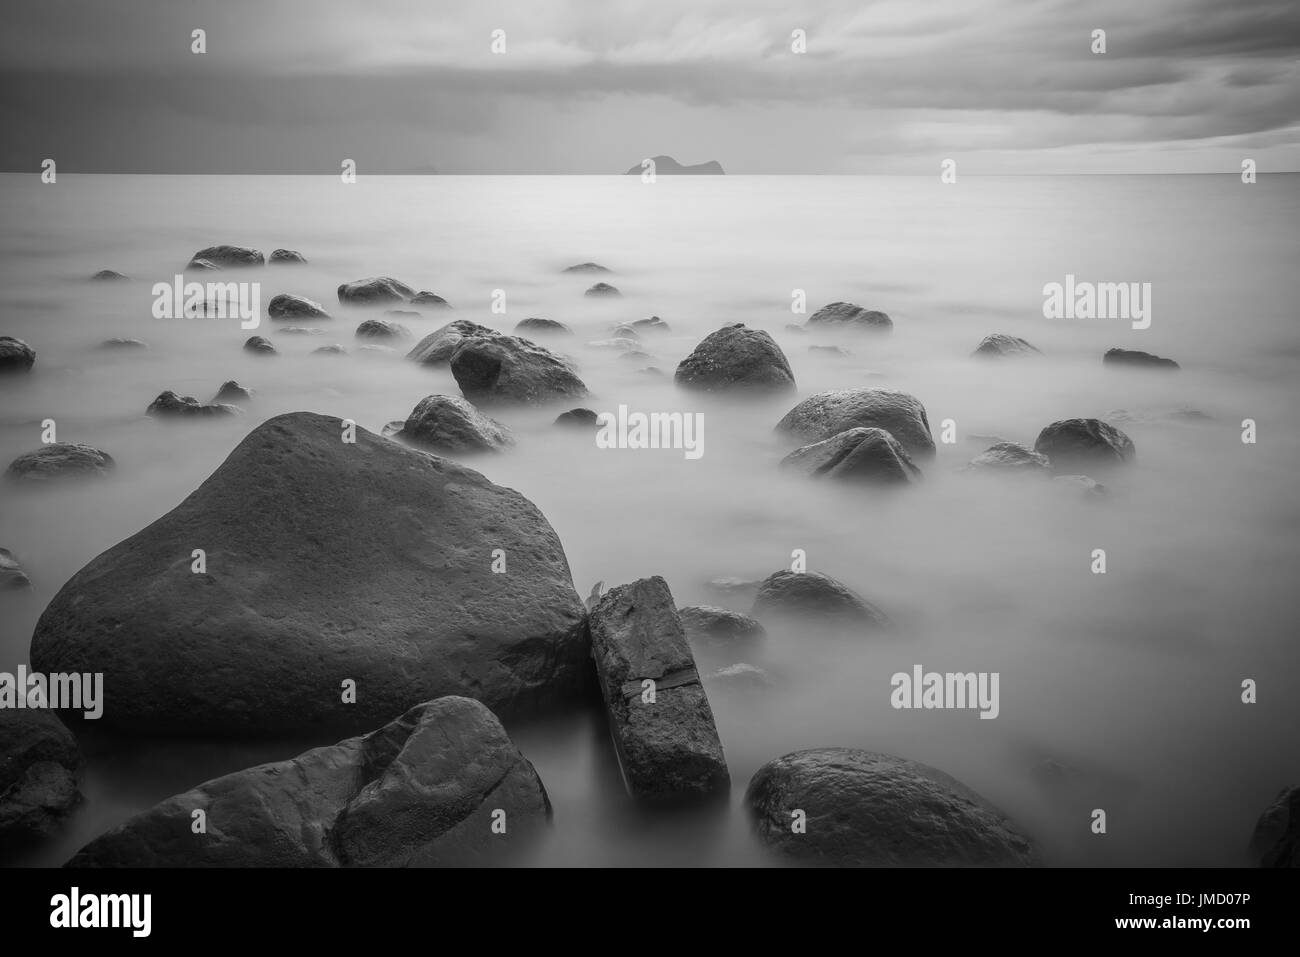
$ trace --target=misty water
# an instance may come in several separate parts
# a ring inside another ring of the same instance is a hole
[[[0,176],[0,329],[38,351],[34,373],[0,380],[0,465],[39,445],[42,420],[55,419],[59,440],[91,443],[117,459],[112,479],[33,491],[3,487],[0,544],[16,553],[35,585],[28,595],[0,595],[0,670],[26,662],[32,628],[49,599],[83,564],[176,506],[260,420],[298,409],[351,418],[375,433],[431,393],[460,394],[450,373],[355,348],[353,329],[370,312],[340,308],[334,291],[340,282],[384,274],[446,297],[455,310],[399,319],[419,337],[458,317],[509,330],[525,316],[561,319],[579,335],[549,344],[576,359],[596,410],[703,411],[705,451],[598,449],[592,436],[551,427],[559,408],[493,411],[519,438],[510,453],[468,463],[537,503],[564,543],[578,593],[659,573],[679,604],[726,604],[706,583],[719,577],[760,578],[789,565],[794,551],[876,603],[900,624],[896,636],[830,635],[774,627],[748,660],[773,675],[772,688],[736,692],[706,676],[734,659],[697,651],[734,784],[728,809],[654,816],[630,807],[601,715],[595,712],[509,726],[514,740],[538,769],[554,806],[554,830],[529,861],[545,864],[770,864],[751,836],[740,797],[762,763],[798,748],[844,746],[888,752],[931,764],[965,782],[1017,820],[1053,865],[1239,864],[1258,813],[1300,775],[1300,655],[1296,648],[1300,449],[1298,177],[1270,175],[1247,187],[1236,176],[975,178],[682,177],[371,177],[346,186],[336,177],[61,176],[52,186],[34,176]],[[672,370],[705,334],[733,321],[769,331],[787,353],[802,397],[827,389],[877,386],[910,392],[924,402],[937,443],[944,419],[956,427],[917,487],[894,494],[806,481],[777,469],[792,443],[772,428],[798,398],[706,400],[673,387]],[[67,833],[28,860],[53,865],[125,817],[214,776],[334,740],[235,742],[151,741],[88,731],[87,801]],[[195,250],[218,243],[301,250],[311,265],[221,275],[321,301],[336,316],[317,337],[259,328],[283,354],[270,360],[244,353],[238,320],[152,318],[152,283],[171,281]],[[974,476],[959,469],[997,436],[1031,445],[1042,426],[1066,417],[1104,417],[1121,408],[1138,454],[1134,466],[1103,477],[1110,496],[1091,502],[1054,482]],[[917,664],[928,670],[1000,672],[1000,715],[891,709],[889,676]],[[1152,322],[1043,318],[1043,284],[1078,280],[1152,283]],[[806,290],[809,311],[841,299],[891,314],[894,334],[861,342],[789,333],[794,289]],[[158,423],[144,409],[165,388],[208,401],[227,378],[257,391],[242,418]],[[618,322],[660,315],[673,332],[644,341],[653,359],[639,363],[593,346]],[[1103,368],[1100,355],[1114,345],[1174,357],[1178,373],[1134,374]],[[969,357],[981,338],[997,331],[1027,338],[1044,357],[988,364]],[[592,259],[616,271],[604,277],[560,274],[563,267]],[[589,300],[582,291],[599,277],[618,286],[622,299]],[[140,337],[148,351],[98,351],[107,337]],[[133,277],[126,284],[84,281],[106,267]],[[849,356],[810,353],[812,342],[844,344]],[[1107,810],[1108,834],[1091,834],[1091,809]],[[1243,679],[1259,681],[1258,704],[1241,703]],[[1107,550],[1107,574],[1090,572],[1094,548]],[[1241,442],[1244,418],[1259,423],[1256,444]],[[506,314],[490,311],[496,289],[506,292]],[[347,356],[311,354],[337,341]]]

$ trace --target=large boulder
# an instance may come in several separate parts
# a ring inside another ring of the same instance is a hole
[[[628,793],[639,799],[656,802],[696,799],[727,793],[731,783],[713,715],[669,588],[663,578],[656,576],[610,589],[595,604],[590,613],[591,649]]]
[[[1111,348],[1103,355],[1103,364],[1112,367],[1148,369],[1177,370],[1181,367],[1176,361],[1139,350],[1127,350],[1119,348]]]
[[[356,305],[383,305],[399,302],[409,302],[415,294],[414,289],[391,277],[372,277],[339,285],[337,295],[340,303]]]
[[[1252,861],[1260,867],[1275,868],[1291,868],[1300,867],[1300,787],[1289,787],[1282,790],[1274,802],[1261,815],[1252,834],[1249,848]]]
[[[266,263],[261,250],[230,245],[219,245],[200,250],[191,257],[191,264],[205,262],[219,268],[246,267],[262,266]]]
[[[516,748],[495,716],[480,702],[464,697],[445,697],[416,706],[378,730],[281,761],[225,775],[168,799],[95,839],[71,858],[70,867],[370,867],[459,866],[490,863],[523,848],[549,824],[552,807],[534,767]],[[194,811],[204,811],[206,833],[193,833]],[[494,832],[494,813],[506,830]]]
[[[1054,471],[1061,473],[1087,471],[1091,468],[1105,468],[1132,462],[1136,455],[1134,443],[1123,431],[1101,420],[1089,418],[1077,418],[1054,422],[1040,431],[1033,450],[1048,457]]]
[[[1006,815],[962,783],[932,767],[890,755],[843,747],[798,751],[765,764],[751,779],[745,798],[761,842],[773,850],[801,863],[837,866],[1024,867],[1038,864],[1035,846]]]
[[[588,394],[586,386],[562,357],[535,343],[519,337],[495,335],[470,337],[460,343],[451,357],[450,369],[465,397],[476,404],[537,404],[563,399],[585,398]]]
[[[1047,474],[1050,470],[1050,462],[1046,456],[1013,442],[1002,442],[992,446],[970,461],[966,468],[979,471],[1011,472],[1037,474]]]
[[[742,391],[771,392],[787,392],[796,389],[794,377],[786,357],[767,331],[746,328],[742,322],[722,327],[710,334],[678,365],[674,378],[678,385],[691,389],[709,392]]]
[[[165,418],[208,417],[238,415],[241,411],[238,407],[228,404],[201,404],[194,396],[180,396],[169,390],[160,394],[146,409],[147,415]]]
[[[986,336],[972,353],[974,357],[988,358],[1019,357],[1041,355],[1041,351],[1022,338],[999,333]]]
[[[443,454],[465,454],[502,451],[514,445],[514,437],[507,427],[481,413],[463,398],[440,395],[432,395],[420,400],[394,437],[416,447]]]
[[[750,613],[755,618],[795,618],[805,621],[865,625],[875,628],[886,627],[891,623],[884,612],[858,594],[830,576],[819,572],[782,570],[772,574],[759,585]]]
[[[406,358],[427,365],[439,365],[450,362],[452,356],[460,344],[467,338],[482,337],[494,337],[503,335],[495,330],[468,320],[455,320],[443,326],[421,339],[407,354]]]
[[[373,727],[419,702],[450,694],[471,694],[502,715],[567,702],[583,690],[589,667],[580,603],[560,541],[540,511],[521,495],[453,462],[404,447],[328,416],[301,412],[273,417],[251,432],[210,477],[175,509],[91,561],[57,593],[36,625],[31,644],[32,666],[41,671],[103,672],[114,697],[100,724],[153,731],[264,735],[329,727],[353,730]],[[206,553],[206,572],[191,571],[195,548]],[[506,575],[492,571],[499,553],[508,561]],[[355,682],[355,703],[344,702],[350,682]]]
[[[58,830],[81,799],[78,782],[82,762],[74,737],[54,713],[48,710],[0,708],[0,849],[49,836]]]
[[[36,483],[75,478],[101,478],[107,476],[115,467],[115,462],[108,454],[90,446],[78,443],[49,443],[38,449],[19,456],[11,462],[5,473],[6,479],[30,483]]]
[[[925,408],[919,400],[906,393],[883,389],[856,388],[818,393],[802,401],[783,417],[776,427],[778,431],[787,432],[806,441],[820,441],[831,438],[847,430],[860,427],[885,429],[898,441],[913,459],[928,459],[936,454]]]
[[[326,319],[331,317],[321,304],[301,296],[289,294],[279,294],[271,299],[267,308],[267,315],[273,320],[293,320]]]
[[[35,351],[24,341],[8,336],[0,336],[0,374],[16,372],[27,372],[33,367],[36,355]]]
[[[879,428],[853,428],[820,442],[804,446],[786,456],[780,464],[784,467],[815,478],[826,478],[872,485],[905,485],[919,482],[922,474],[905,449],[889,432]]]
[[[828,330],[878,333],[891,331],[893,327],[892,319],[886,314],[880,311],[870,310],[856,304],[844,302],[835,302],[821,308],[807,319],[806,328],[815,331]]]

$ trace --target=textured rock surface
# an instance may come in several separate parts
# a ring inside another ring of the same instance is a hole
[[[906,485],[921,481],[921,471],[912,461],[905,448],[888,432],[879,428],[855,428],[847,430],[821,442],[802,447],[786,456],[781,463],[783,467],[812,477],[875,485]]]
[[[1016,443],[1006,442],[993,445],[969,462],[969,469],[1037,473],[1046,473],[1050,471],[1050,464],[1047,457]]]
[[[1168,370],[1176,370],[1180,368],[1179,364],[1173,360],[1142,351],[1113,348],[1104,353],[1102,364],[1113,367],[1144,368]]]
[[[11,844],[23,843],[49,836],[58,830],[81,799],[78,787],[81,759],[74,737],[53,712],[47,710],[0,708],[0,859]]]
[[[974,356],[984,358],[1019,357],[1026,356],[1041,355],[1040,351],[1022,338],[999,333],[986,336],[973,352]]]
[[[8,336],[0,336],[0,374],[15,372],[27,372],[33,367],[36,355],[35,351],[24,341]]]
[[[534,317],[522,319],[513,330],[518,334],[525,337],[539,335],[573,335],[573,330],[566,324],[557,320]]]
[[[70,478],[97,478],[107,476],[115,466],[114,460],[106,453],[87,445],[76,443],[50,443],[36,450],[20,455],[10,463],[5,474],[6,479],[27,482],[42,482]]]
[[[243,348],[245,351],[266,356],[277,355],[278,351],[270,341],[260,336],[253,336],[245,341]]]
[[[1261,814],[1251,838],[1249,850],[1252,862],[1261,867],[1274,868],[1291,868],[1300,867],[1300,787],[1289,787],[1282,790],[1274,802]]]
[[[507,427],[484,415],[462,398],[439,395],[431,395],[420,401],[405,421],[401,430],[395,437],[416,447],[444,454],[465,454],[502,451],[514,445],[513,435]]]
[[[27,588],[31,586],[31,582],[15,556],[8,549],[0,548],[0,591]]]
[[[272,320],[291,320],[324,319],[330,318],[329,314],[320,303],[300,296],[288,294],[280,294],[273,297],[268,304],[267,313]]]
[[[206,262],[220,268],[264,266],[265,260],[261,250],[230,245],[219,245],[200,250],[191,257],[191,263]]]
[[[400,323],[386,320],[370,319],[359,324],[355,332],[356,339],[396,339],[411,338],[410,329]]]
[[[337,295],[340,303],[359,305],[382,305],[399,302],[409,302],[415,294],[411,288],[403,283],[390,277],[372,277],[342,284],[337,288]]]
[[[721,328],[709,335],[676,367],[675,380],[679,386],[709,392],[739,391],[786,392],[795,390],[795,381],[786,356],[769,334],[761,330],[750,329],[739,323]]]
[[[761,623],[754,619],[730,610],[714,606],[686,606],[678,610],[679,617],[692,647],[711,644],[729,647],[748,644],[765,636],[765,631]]]
[[[1104,468],[1132,462],[1136,456],[1135,446],[1130,438],[1119,429],[1101,420],[1080,418],[1057,421],[1041,430],[1033,450],[1048,457],[1054,472],[1086,471],[1090,468]]]
[[[810,331],[829,330],[838,330],[872,332],[887,332],[893,329],[893,321],[887,314],[847,302],[835,302],[823,307],[809,317],[805,327]]]
[[[503,335],[495,330],[467,320],[455,320],[443,326],[421,339],[407,354],[408,359],[427,365],[437,365],[449,362],[457,347],[467,338],[481,337],[490,338]]]
[[[307,260],[297,251],[280,248],[273,251],[269,258],[268,263],[273,264],[291,265],[298,264],[306,264]]]
[[[828,575],[817,572],[798,572],[782,570],[772,574],[759,585],[750,614],[759,620],[769,617],[796,617],[804,620],[868,624],[874,627],[887,627],[890,621],[882,611],[849,588]]]
[[[528,340],[512,336],[468,337],[457,346],[450,363],[452,373],[466,398],[478,405],[503,404],[537,404],[564,399],[583,398],[588,395],[586,386],[564,359],[549,350]]]
[[[169,390],[160,394],[148,407],[146,411],[148,415],[164,418],[213,417],[237,415],[241,412],[237,407],[227,404],[202,405],[194,396],[180,396]]]
[[[935,448],[924,406],[913,396],[899,391],[861,388],[818,393],[800,402],[777,425],[777,430],[790,433],[807,441],[821,441],[853,428],[880,428],[890,433],[907,451],[913,459],[926,459],[934,456]]]

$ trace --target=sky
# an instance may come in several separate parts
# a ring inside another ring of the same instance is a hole
[[[1244,158],[1255,160],[1261,173],[1300,170],[1300,0],[527,0],[523,2],[410,0],[6,0],[0,42],[0,170],[37,172],[44,158],[55,158],[60,172],[337,173],[344,158],[355,161],[359,173],[620,173],[659,153],[689,164],[717,160],[732,174],[936,174],[945,158],[956,160],[963,174],[1239,172]],[[205,30],[206,52],[192,53],[194,29]],[[1105,30],[1106,53],[1092,52],[1097,29]],[[807,52],[794,52],[793,31],[804,31]]]

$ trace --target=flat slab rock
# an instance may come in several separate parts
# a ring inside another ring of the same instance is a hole
[[[656,576],[610,589],[594,604],[589,619],[593,657],[628,792],[636,798],[657,803],[701,798],[728,793],[731,781],[714,719],[669,588],[663,578]],[[654,682],[653,701],[646,701],[646,679]]]
[[[552,810],[544,786],[530,762],[518,751],[492,712],[476,700],[452,696],[418,705],[377,731],[306,752],[290,760],[261,765],[217,778],[166,800],[95,839],[76,854],[67,867],[372,867],[459,866],[494,863],[525,846],[549,824]],[[194,810],[205,811],[207,833],[193,834]],[[493,833],[493,812],[504,812],[505,833]]]

